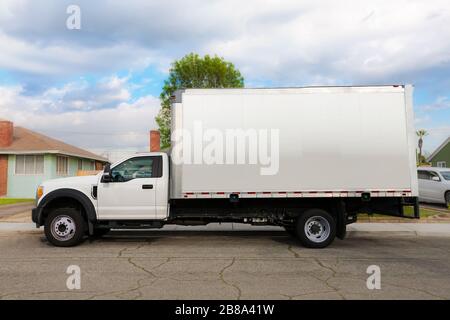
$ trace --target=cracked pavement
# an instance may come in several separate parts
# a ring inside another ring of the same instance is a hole
[[[79,246],[71,248],[56,248],[47,243],[41,230],[29,231],[0,231],[0,299],[246,299],[450,299],[450,243],[447,238],[381,233],[362,233],[352,234],[344,241],[336,239],[333,245],[325,249],[317,250],[303,248],[285,233],[278,231],[223,231],[205,232],[177,231],[113,232],[101,239],[87,240]],[[81,290],[66,289],[66,270],[69,265],[78,265],[81,269]],[[366,270],[369,265],[378,265],[381,269],[381,290],[369,290],[366,285],[367,275]]]

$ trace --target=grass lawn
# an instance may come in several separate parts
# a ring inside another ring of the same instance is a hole
[[[13,204],[26,202],[30,202],[34,201],[34,199],[22,198],[0,198],[0,206],[3,205]]]
[[[423,217],[424,218],[439,214],[443,214],[443,213],[438,211],[426,209],[420,209],[420,217]]]

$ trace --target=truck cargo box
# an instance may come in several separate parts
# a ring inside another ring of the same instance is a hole
[[[171,198],[227,198],[236,193],[240,197],[347,197],[360,196],[363,192],[370,193],[372,197],[417,196],[417,186],[415,148],[415,131],[413,123],[412,86],[389,86],[276,88],[266,89],[188,89],[177,91],[172,102]],[[242,160],[243,149],[245,156]]]

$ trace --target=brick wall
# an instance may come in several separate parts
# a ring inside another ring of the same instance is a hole
[[[7,193],[7,186],[8,168],[8,156],[6,155],[0,155],[0,196],[5,196]]]
[[[4,120],[0,120],[0,147],[7,147],[11,145],[13,141],[13,123],[9,121]]]
[[[151,130],[150,133],[150,152],[156,152],[160,151],[160,132],[156,130]]]

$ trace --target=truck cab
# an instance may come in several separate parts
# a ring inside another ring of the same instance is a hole
[[[38,228],[44,224],[44,229],[50,242],[57,245],[66,246],[79,243],[78,234],[83,235],[87,232],[92,235],[104,233],[109,230],[112,225],[126,224],[130,221],[138,221],[145,222],[153,227],[156,221],[168,219],[169,163],[168,154],[161,152],[135,154],[105,167],[104,171],[94,176],[73,177],[50,180],[43,183],[38,187],[36,198],[36,207],[32,212],[32,218]]]
[[[154,219],[161,220],[166,219],[168,215],[168,194],[169,184],[168,156],[164,153],[147,153],[145,154],[139,154],[119,162],[110,167],[106,167],[104,173],[98,177],[97,190],[97,219],[102,220],[130,219],[131,220],[150,220]]]

